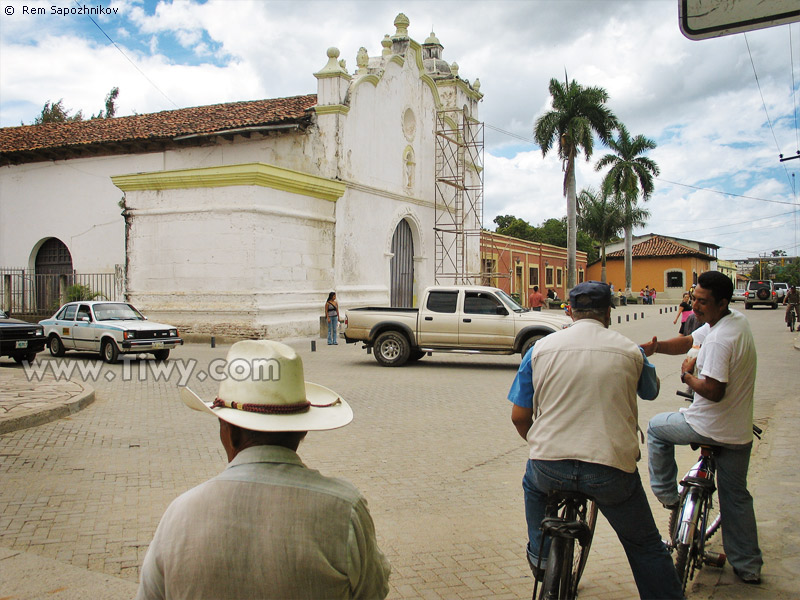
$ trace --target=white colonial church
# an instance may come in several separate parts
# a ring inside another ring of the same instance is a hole
[[[152,114],[60,124],[15,127],[0,129],[0,265],[3,289],[0,301],[18,298],[25,281],[14,273],[117,273],[124,277],[123,295],[153,319],[178,324],[184,333],[280,338],[315,333],[327,293],[335,289],[343,306],[392,304],[411,307],[422,289],[434,282],[437,260],[443,264],[441,213],[450,211],[437,189],[437,171],[448,158],[436,139],[458,136],[443,133],[443,126],[456,133],[478,118],[479,86],[459,77],[457,65],[441,60],[442,46],[433,34],[422,45],[408,37],[408,20],[402,13],[395,20],[396,33],[383,37],[381,55],[370,57],[363,47],[356,57],[356,71],[349,74],[336,48],[329,48],[327,63],[315,74],[318,94],[181,109]],[[456,175],[462,188],[480,180],[481,167],[453,153],[464,169]],[[479,271],[478,241],[461,249],[462,270]]]

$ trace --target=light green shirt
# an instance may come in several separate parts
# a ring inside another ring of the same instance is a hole
[[[143,562],[137,600],[176,599],[333,599],[383,599],[388,593],[389,563],[377,546],[373,522],[364,498],[354,486],[342,480],[326,477],[306,467],[295,452],[279,446],[257,446],[241,451],[220,475],[186,492],[173,501],[164,514]]]

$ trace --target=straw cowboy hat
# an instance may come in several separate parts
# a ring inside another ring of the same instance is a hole
[[[311,431],[335,429],[348,424],[353,418],[352,409],[340,396],[330,389],[304,380],[302,360],[292,348],[282,343],[266,340],[248,340],[235,343],[229,350],[226,359],[225,379],[220,384],[218,396],[213,402],[206,402],[186,386],[181,389],[181,398],[186,405],[195,410],[208,413],[239,427],[256,431],[278,432],[285,431]]]

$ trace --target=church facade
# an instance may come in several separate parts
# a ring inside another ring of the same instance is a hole
[[[383,37],[380,56],[370,56],[363,47],[357,55],[355,73],[348,72],[335,47],[327,50],[327,63],[316,74],[317,94],[183,109],[158,113],[71,123],[0,129],[0,266],[23,266],[35,272],[41,249],[65,251],[75,272],[109,272],[119,264],[125,275],[127,299],[154,319],[173,323],[189,334],[282,338],[315,334],[327,292],[335,290],[342,306],[373,305],[413,306],[424,287],[434,283],[435,237],[436,116],[449,109],[466,120],[478,120],[479,84],[459,78],[457,65],[442,61],[442,46],[433,34],[421,45],[408,36],[408,18],[397,15],[394,34]],[[480,262],[477,246],[468,261]]]

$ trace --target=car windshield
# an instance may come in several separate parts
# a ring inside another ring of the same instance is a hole
[[[144,320],[144,317],[131,305],[123,303],[103,303],[94,305],[94,310],[95,316],[98,321],[115,320]]]
[[[502,290],[498,290],[496,293],[501,299],[509,308],[515,312],[524,312],[527,310],[518,304],[515,300]]]

